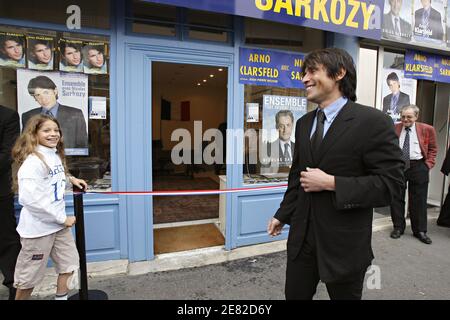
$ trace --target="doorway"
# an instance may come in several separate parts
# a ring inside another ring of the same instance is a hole
[[[204,134],[210,129],[217,129],[208,132],[225,132],[227,115],[227,67],[161,62],[152,62],[152,178],[154,191],[208,190],[219,189],[220,177],[226,175],[224,144],[224,135],[221,141],[217,141],[217,135],[208,136]],[[224,245],[225,239],[221,231],[219,215],[219,195],[184,195],[153,196],[154,250],[155,254],[183,251],[220,245]],[[211,155],[214,160],[211,164]],[[209,159],[204,155],[210,155]]]

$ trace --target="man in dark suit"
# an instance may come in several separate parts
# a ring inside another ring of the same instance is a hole
[[[415,11],[415,21],[414,32],[417,36],[439,40],[443,40],[443,29],[441,15],[438,11],[431,7],[431,0],[421,0],[423,8],[419,9]]]
[[[402,4],[402,0],[389,0],[390,9],[389,13],[385,14],[384,13],[382,31],[383,29],[383,37],[388,39],[404,41],[410,41],[412,32],[411,29],[411,24],[399,16],[401,11]]]
[[[17,112],[5,107],[0,106],[0,269],[4,277],[3,284],[9,288],[9,299],[14,301],[16,289],[13,287],[15,266],[17,258],[21,248],[20,238],[16,230],[16,224],[14,208],[14,197],[12,193],[11,182],[11,149],[20,131],[19,117]]]
[[[29,94],[34,97],[37,102],[41,107],[33,109],[22,114],[22,128],[25,128],[27,121],[33,116],[41,113],[50,115],[56,118],[59,122],[63,132],[65,148],[88,148],[88,142],[86,126],[86,122],[82,112],[80,109],[75,108],[59,104],[57,100],[58,98],[58,92],[55,83],[49,78],[45,76],[38,76],[30,80],[28,87]]]
[[[376,109],[356,104],[356,71],[351,56],[344,50],[333,48],[315,50],[306,56],[302,67],[303,79],[308,100],[318,104],[318,108],[299,119],[296,124],[296,144],[286,192],[278,210],[268,225],[268,233],[273,236],[280,234],[285,223],[290,225],[287,247],[287,264],[285,293],[287,299],[313,299],[319,279],[325,283],[331,299],[361,299],[365,273],[374,256],[371,247],[373,207],[389,205],[394,194],[399,192],[403,184],[403,161],[391,118]]]
[[[399,114],[402,107],[410,104],[410,99],[408,95],[400,91],[400,84],[398,76],[395,72],[391,72],[388,76],[386,80],[389,88],[391,90],[391,94],[388,95],[383,98],[383,112],[391,114]]]
[[[413,104],[402,108],[401,113],[401,123],[396,124],[395,129],[399,139],[400,146],[402,146],[403,156],[406,163],[405,170],[405,183],[408,182],[409,210],[412,230],[414,236],[424,243],[428,244],[432,243],[431,239],[426,235],[427,229],[427,201],[429,177],[429,170],[434,167],[437,153],[436,136],[435,128],[427,124],[418,122],[419,108]],[[391,215],[394,227],[390,237],[395,239],[399,238],[404,232],[406,226],[405,217],[405,196],[406,188],[403,188],[401,193],[396,195],[391,206]]]

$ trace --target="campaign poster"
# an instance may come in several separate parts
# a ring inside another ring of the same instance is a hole
[[[444,27],[445,9],[444,0],[414,0],[414,24],[413,31],[415,42],[429,43],[437,45],[442,45],[444,42]]]
[[[82,55],[83,41],[79,40],[75,40],[62,38],[58,40],[59,63],[59,70],[66,72],[77,72],[81,73],[84,71],[83,64]]]
[[[412,32],[412,1],[399,1],[385,0],[383,20],[382,27],[382,36],[387,39],[402,42],[408,42],[411,40]]]
[[[415,104],[416,98],[416,94],[417,80],[404,77],[404,71],[399,69],[385,68],[384,67],[382,81],[382,102],[383,112],[391,116],[394,122],[400,121],[400,112],[402,107],[411,104]]]
[[[108,64],[109,48],[108,43],[104,42],[85,42],[82,50],[83,68],[84,73],[89,74],[108,74]]]
[[[5,32],[0,31],[0,66],[15,68],[25,68],[26,64],[26,43],[24,34],[17,33]]]
[[[274,173],[282,171],[281,168],[290,168],[295,146],[295,127],[296,121],[306,113],[307,109],[307,99],[303,97],[287,96],[269,95],[263,95],[262,144],[259,148],[263,150],[261,158],[261,173]]]
[[[44,35],[27,35],[27,65],[28,69],[39,70],[54,70],[54,47],[55,39],[52,37]]]
[[[88,155],[88,76],[83,74],[55,72],[42,72],[31,70],[17,70],[17,90],[18,112],[20,116],[22,131],[33,115],[46,114],[57,119],[61,127],[66,155]]]

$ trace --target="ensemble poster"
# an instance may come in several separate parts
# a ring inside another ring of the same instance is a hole
[[[55,72],[44,72],[22,69],[17,71],[17,90],[18,112],[20,116],[22,130],[32,116],[43,113],[47,114],[57,119],[60,125],[63,136],[66,155],[88,155],[88,76],[83,74]]]
[[[263,155],[261,158],[261,173],[276,173],[284,170],[279,170],[285,168],[289,169],[292,163],[292,159],[295,146],[295,127],[296,121],[306,113],[307,109],[307,101],[305,97],[282,96],[274,95],[263,95],[263,118],[262,126],[263,132],[262,143]]]

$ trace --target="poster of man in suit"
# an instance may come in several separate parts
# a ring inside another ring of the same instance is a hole
[[[28,120],[33,116],[37,114],[47,114],[57,119],[61,126],[64,142],[66,155],[88,155],[88,127],[87,123],[88,115],[88,76],[83,74],[56,72],[42,72],[30,70],[18,70],[17,74],[18,112],[21,118],[22,131]]]
[[[433,42],[437,44],[442,44],[444,40],[443,16],[440,14],[445,12],[444,0],[414,0],[414,37],[417,42]]]
[[[307,105],[306,97],[297,97],[270,95],[263,95],[263,141],[261,146],[263,150],[261,160],[262,167],[260,173],[274,173],[288,171],[292,163],[293,153],[295,146],[295,124],[298,119],[306,113]]]
[[[382,102],[383,112],[389,114],[392,118],[394,122],[400,121],[400,111],[403,106],[415,103],[416,95],[416,85],[417,81],[414,79],[404,78],[404,74],[403,70],[387,68],[385,68],[383,78],[384,79],[382,87]]]
[[[411,1],[395,0],[385,0],[384,12],[382,28],[383,36],[384,38],[403,42],[408,42],[411,40],[412,32]]]

